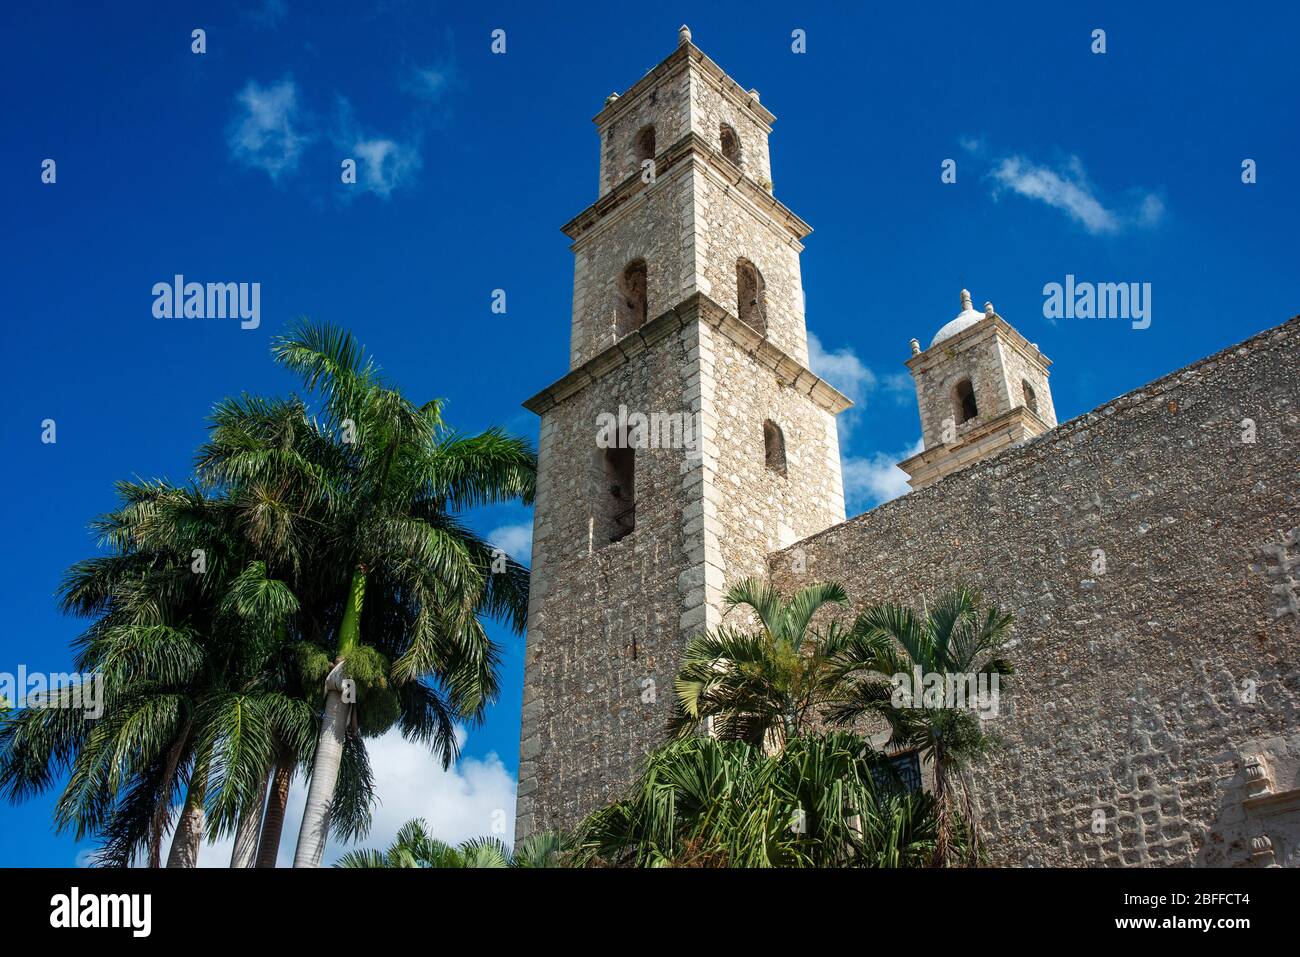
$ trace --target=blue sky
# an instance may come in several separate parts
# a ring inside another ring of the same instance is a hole
[[[185,479],[214,400],[242,390],[282,395],[295,385],[269,361],[268,341],[298,314],[350,327],[413,398],[445,397],[449,420],[465,431],[496,424],[535,438],[536,420],[519,403],[566,371],[573,260],[559,227],[596,198],[598,150],[591,116],[675,48],[677,25],[689,22],[698,45],[778,116],[770,146],[776,196],[814,226],[802,262],[816,367],[860,403],[842,425],[851,512],[901,491],[891,464],[908,454],[920,431],[904,361],[913,335],[924,342],[959,310],[958,290],[966,285],[1054,359],[1052,391],[1061,421],[1297,313],[1300,110],[1294,75],[1295,8],[1139,10],[1132,4],[1097,4],[1088,13],[1045,6],[895,5],[866,11],[785,3],[503,5],[247,3],[5,7],[0,15],[0,77],[6,129],[1,157],[6,285],[4,424],[6,548],[0,558],[8,627],[0,635],[0,671],[66,669],[81,622],[59,616],[52,597],[64,569],[93,550],[86,522],[112,505],[112,482],[133,476]],[[501,633],[507,653],[502,703],[465,739],[466,762],[444,776],[399,741],[382,742],[381,808],[371,843],[384,843],[407,812],[426,813],[450,839],[489,832],[484,816],[513,802],[523,641]],[[261,282],[261,324],[153,318],[151,288],[180,272],[192,280]],[[1152,325],[1140,331],[1119,320],[1044,319],[1043,287],[1070,274],[1083,281],[1151,283]],[[0,865],[68,865],[90,844],[50,833],[51,798],[0,808]],[[510,548],[526,548],[528,512],[501,508],[474,518]],[[358,183],[340,183],[340,161],[357,158]],[[507,314],[490,312],[492,290],[507,290]],[[206,29],[207,53],[191,53],[191,30]],[[491,54],[491,31],[506,30],[506,54]],[[943,160],[957,161],[957,183],[940,182]],[[40,442],[44,419],[57,421],[57,443]],[[807,53],[791,52],[792,30],[806,30]],[[1242,160],[1256,161],[1257,183],[1242,183]],[[44,159],[56,160],[56,183],[40,182]],[[1106,30],[1106,53],[1091,53],[1095,28]]]

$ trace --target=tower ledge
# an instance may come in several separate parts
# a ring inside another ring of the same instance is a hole
[[[812,227],[721,155],[708,141],[695,132],[689,132],[662,152],[657,159],[656,182],[669,176],[670,171],[684,161],[691,161],[708,169],[726,181],[729,188],[737,190],[746,200],[788,231],[795,241],[801,240],[812,232]],[[654,184],[645,184],[638,174],[632,174],[560,228],[564,234],[575,241],[596,227],[614,211],[630,203],[637,197],[653,189]]]
[[[830,413],[837,414],[852,406],[852,401],[764,337],[760,333],[702,293],[695,293],[674,308],[667,311],[617,341],[523,403],[524,407],[537,414],[543,414],[629,361],[655,343],[668,337],[691,322],[704,322],[732,340],[760,365],[769,369],[781,383],[810,398],[817,406]]]
[[[723,96],[744,109],[769,130],[776,117],[760,103],[757,97],[746,91],[732,79],[694,43],[687,41],[679,46],[667,57],[624,92],[606,103],[603,109],[592,120],[599,128],[615,119],[662,80],[693,62],[701,69],[701,73],[712,81]]]

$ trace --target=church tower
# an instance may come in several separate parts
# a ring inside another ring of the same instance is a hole
[[[851,403],[809,370],[800,264],[801,242],[811,228],[774,197],[768,143],[774,115],[705,56],[682,26],[675,51],[623,93],[610,95],[594,120],[600,143],[598,199],[565,226],[575,260],[569,372],[524,404],[541,417],[516,835],[569,825],[627,788],[645,754],[664,741],[680,651],[691,637],[720,623],[724,588],[746,576],[767,574],[767,554],[845,520],[835,416]]]
[[[911,341],[912,357],[907,363],[914,379],[920,411],[924,450],[899,464],[914,489],[920,489],[957,470],[1057,426],[1048,380],[1048,359],[995,312],[992,303],[986,303],[982,313],[973,309],[969,291],[961,290],[962,311],[936,333],[928,349],[922,351],[916,338]]]

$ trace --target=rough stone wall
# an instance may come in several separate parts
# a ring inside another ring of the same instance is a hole
[[[518,837],[539,829],[570,825],[631,779],[637,760],[662,738],[667,718],[662,695],[676,671],[681,616],[687,608],[684,574],[701,559],[687,527],[690,506],[699,501],[698,482],[688,482],[694,469],[684,449],[638,449],[635,453],[636,530],[616,543],[591,542],[589,522],[601,494],[588,465],[596,454],[597,416],[604,411],[617,414],[620,403],[633,410],[674,412],[687,408],[698,334],[687,325],[542,415],[535,517],[516,831]]]
[[[767,338],[805,367],[808,361],[801,274],[799,256],[803,248],[784,227],[748,203],[738,191],[730,189],[711,164],[697,164],[695,180],[695,211],[698,288],[733,314],[737,314],[737,260],[744,258],[752,262],[762,274],[765,286]]]
[[[631,101],[622,105],[616,117],[598,127],[601,143],[599,194],[603,196],[629,177],[641,175],[641,165],[636,153],[638,133],[648,125],[654,125],[656,133],[656,155],[689,131],[693,101],[688,70],[683,65],[647,88],[631,93]]]
[[[1015,447],[771,556],[773,583],[787,592],[814,581],[841,581],[858,607],[885,600],[914,604],[965,581],[1015,614],[1014,677],[1004,689],[1001,714],[992,725],[1004,744],[974,775],[987,846],[1001,863],[1052,865],[1245,865],[1266,834],[1280,862],[1300,863],[1300,575],[1300,492],[1300,316]],[[1258,758],[1267,772],[1273,796],[1252,797],[1247,765]],[[807,572],[794,572],[796,554]]]
[[[1050,428],[1058,424],[1049,386],[1048,371],[1038,362],[1032,359],[1013,343],[1002,341],[999,345],[1005,392],[1009,399],[1009,407],[1025,405],[1022,383],[1027,382],[1034,391],[1037,405],[1037,414]]]
[[[768,554],[844,520],[844,500],[835,416],[792,389],[779,384],[770,373],[755,372],[752,359],[726,336],[715,336],[715,405],[718,421],[717,516],[726,533],[720,543],[725,585],[748,576],[766,577]],[[763,421],[772,420],[783,431],[787,470],[784,476],[765,467]]]
[[[942,444],[946,420],[952,419],[956,438],[1023,403],[1020,378],[1027,378],[1037,393],[1040,409],[1046,408],[1051,414],[1050,424],[1055,424],[1055,415],[1045,368],[1040,370],[1004,336],[993,322],[986,322],[963,331],[953,338],[930,348],[923,364],[914,370],[925,449]],[[961,423],[953,397],[953,389],[963,378],[969,378],[973,386],[979,415],[974,419]]]
[[[690,91],[691,113],[691,128],[721,154],[721,130],[723,122],[730,125],[736,133],[741,147],[741,171],[753,181],[772,192],[772,177],[768,141],[771,129],[756,118],[753,113],[737,104],[733,98],[723,94],[723,83],[697,67],[692,70]]]
[[[647,317],[654,317],[677,304],[692,292],[696,274],[694,177],[688,163],[680,163],[662,175],[573,244],[575,259],[573,317],[571,332],[571,368],[575,368],[616,341],[617,282],[627,265],[637,258],[644,259],[647,267]]]

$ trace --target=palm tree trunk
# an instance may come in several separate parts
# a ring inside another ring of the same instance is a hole
[[[269,797],[264,814],[256,864],[257,868],[276,868],[282,831],[294,766],[292,759],[282,755],[276,767]]]
[[[172,779],[180,762],[181,755],[189,735],[188,723],[168,752],[162,781],[163,791],[158,800],[150,826],[149,843],[149,868],[161,868],[161,847],[163,836],[170,818],[172,787]]]
[[[230,867],[235,868],[254,868],[257,854],[257,847],[270,772],[269,766],[261,777],[257,793],[258,797],[257,803],[244,808],[241,812],[236,832]]]
[[[188,788],[185,801],[174,833],[167,864],[167,868],[196,868],[204,835],[204,800],[206,785],[206,773],[201,774],[196,768]]]
[[[294,867],[319,867],[323,856],[329,823],[329,812],[339,772],[352,704],[343,699],[343,686],[347,656],[360,644],[360,620],[366,581],[365,566],[359,566],[353,572],[347,604],[340,627],[336,664],[326,679],[325,703],[320,734],[314,760],[307,799],[295,854]]]
[[[949,795],[942,757],[936,748],[934,759],[934,767],[936,822],[936,840],[933,864],[937,867],[947,867],[950,820]]]
[[[315,755],[308,794],[294,859],[294,867],[319,867],[323,856],[329,824],[329,812],[339,772],[351,705],[343,700],[341,677],[344,662],[340,661],[328,677],[321,733]]]

